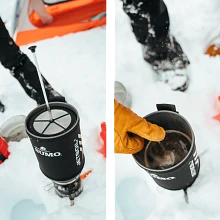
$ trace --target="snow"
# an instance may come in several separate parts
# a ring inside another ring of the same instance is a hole
[[[69,104],[73,105],[78,111],[80,118],[80,125],[86,162],[82,173],[92,169],[92,171],[83,182],[84,189],[81,195],[75,199],[75,205],[71,207],[69,199],[65,198],[61,198],[56,195],[53,188],[48,191],[44,190],[45,186],[50,188],[51,181],[46,177],[41,172],[31,144],[28,139],[24,139],[19,142],[9,142],[10,158],[0,165],[0,187],[1,191],[0,202],[0,219],[3,220],[56,220],[61,219],[90,220],[101,220],[105,219],[106,211],[105,203],[106,199],[106,191],[105,168],[106,162],[103,156],[96,151],[102,147],[102,141],[100,137],[101,122],[106,121],[105,112],[105,105],[106,101],[105,92],[105,27],[100,27],[92,30],[50,39],[34,43],[37,47],[36,53],[41,72],[57,91],[65,96]],[[0,99],[6,107],[6,111],[0,115],[0,125],[10,118],[17,115],[27,115],[32,109],[36,107],[36,102],[28,97],[15,78],[10,75],[9,71],[0,66]],[[1,13],[4,21],[12,16],[6,11],[13,1],[8,1],[8,5],[4,3],[4,7],[1,8]],[[20,48],[25,53],[33,60],[33,56],[29,50],[28,45]]]
[[[171,25],[171,32],[176,38],[187,55],[191,63],[189,68],[190,82],[189,89],[185,92],[174,92],[166,85],[161,82],[156,81],[156,77],[150,66],[143,60],[142,55],[141,45],[137,43],[134,35],[131,30],[130,22],[127,16],[122,9],[122,3],[116,0],[116,75],[115,79],[123,84],[131,96],[132,100],[132,105],[131,109],[139,115],[144,116],[156,110],[156,103],[166,103],[175,104],[178,112],[189,121],[195,134],[196,145],[197,151],[200,156],[201,167],[199,176],[194,184],[188,189],[189,205],[185,201],[183,191],[170,191],[159,187],[149,175],[135,163],[131,155],[116,155],[115,178],[116,220],[171,220],[169,219],[188,220],[198,219],[203,220],[220,218],[220,206],[219,204],[220,192],[219,184],[220,180],[220,171],[219,173],[220,162],[219,158],[220,152],[219,148],[220,138],[219,134],[220,130],[220,123],[211,118],[220,112],[220,104],[217,99],[220,94],[220,88],[219,84],[220,76],[220,57],[210,57],[204,54],[206,48],[214,37],[220,32],[219,22],[220,18],[220,2],[216,0],[211,2],[199,0],[189,1],[173,0],[165,1],[169,12]]]
[[[116,80],[122,82],[132,97],[132,110],[138,114],[144,116],[156,110],[155,103],[172,103],[176,105],[177,109],[190,123],[195,134],[197,150],[200,156],[201,168],[199,176],[193,186],[188,189],[189,204],[185,203],[183,191],[169,191],[159,187],[147,173],[138,166],[130,155],[116,155],[116,219],[159,220],[177,219],[181,220],[202,219],[220,219],[220,213],[219,201],[220,193],[219,184],[220,180],[219,161],[220,123],[211,118],[220,111],[220,106],[216,99],[220,92],[219,84],[220,74],[219,57],[209,57],[204,54],[204,50],[211,40],[219,33],[220,1],[185,0],[183,5],[181,0],[166,0],[171,22],[171,31],[181,45],[190,60],[190,87],[185,93],[171,91],[167,85],[155,81],[155,75],[148,64],[142,60],[141,47],[136,41],[131,29],[128,18],[122,10],[121,2],[116,0]],[[10,158],[0,165],[0,187],[1,191],[0,204],[0,219],[6,220],[13,219],[30,219],[53,220],[73,218],[77,220],[86,219],[97,220],[105,219],[105,159],[95,150],[101,147],[101,141],[99,137],[100,123],[105,120],[105,28],[98,28],[92,30],[59,38],[55,38],[43,41],[37,43],[37,55],[41,71],[52,85],[67,98],[68,102],[78,109],[81,121],[81,127],[86,163],[83,172],[93,168],[92,173],[83,181],[84,191],[75,201],[75,205],[71,208],[68,199],[56,196],[53,190],[45,191],[44,187],[51,182],[41,173],[29,139],[25,139],[18,143],[9,143]],[[6,112],[0,115],[1,124],[8,119],[16,115],[27,115],[36,105],[34,101],[28,98],[16,80],[0,65],[0,99],[6,106]],[[3,18],[8,18],[14,1],[7,1],[7,5],[1,0],[1,14]],[[26,46],[21,48],[32,59],[31,55]]]

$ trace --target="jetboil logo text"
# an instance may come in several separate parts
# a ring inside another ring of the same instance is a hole
[[[42,146],[43,147],[37,148],[39,147],[34,147],[36,152],[41,155],[43,156],[50,157],[58,157],[63,155],[59,152],[55,152],[53,153],[49,151],[48,152],[46,148]]]
[[[81,145],[82,145],[82,141],[78,141],[77,139],[74,139],[74,143],[75,153],[76,159],[76,163],[79,167],[81,165],[80,152],[81,150],[82,152],[82,147],[78,146]],[[78,138],[81,138],[81,136],[82,135],[78,134]]]
[[[163,180],[172,180],[177,178],[175,177],[161,177],[155,174],[152,174],[151,172],[150,176],[156,179]]]
[[[192,159],[189,163],[189,167],[191,172],[191,176],[193,177],[196,176],[196,171],[195,166],[199,164],[199,161],[198,156],[196,150],[193,155],[193,161]]]

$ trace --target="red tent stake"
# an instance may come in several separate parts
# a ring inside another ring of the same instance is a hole
[[[104,158],[106,158],[106,124],[107,123],[103,122],[101,124],[101,129],[100,136],[103,141],[103,144],[101,149],[97,151],[102,154],[103,154]]]

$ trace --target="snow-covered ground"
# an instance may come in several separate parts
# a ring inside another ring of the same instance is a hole
[[[190,88],[184,93],[171,91],[168,86],[154,81],[154,74],[149,65],[143,61],[140,46],[136,41],[129,24],[129,20],[122,10],[121,2],[116,0],[116,80],[120,81],[125,85],[132,97],[132,110],[142,116],[156,110],[155,103],[171,103],[176,105],[177,109],[190,123],[195,133],[197,150],[200,155],[201,167],[200,174],[194,185],[188,189],[189,204],[185,203],[182,191],[168,191],[156,185],[152,178],[135,163],[130,155],[116,155],[116,219],[136,220],[185,219],[220,219],[219,186],[220,178],[219,166],[220,124],[211,118],[220,111],[220,106],[216,99],[220,92],[220,72],[219,57],[211,58],[204,54],[204,50],[210,41],[220,30],[219,24],[220,16],[220,2],[216,0],[211,1],[193,0],[195,1],[166,0],[171,22],[171,31],[180,43],[191,62],[190,69]],[[40,172],[37,161],[28,138],[18,143],[9,143],[11,155],[0,167],[0,220],[23,220],[30,219],[53,220],[73,218],[77,220],[86,219],[105,220],[105,159],[95,150],[101,147],[101,140],[99,139],[100,123],[105,120],[105,28],[98,28],[93,30],[38,42],[37,56],[42,72],[51,84],[60,92],[65,95],[69,103],[75,106],[79,112],[80,117],[86,163],[83,172],[93,168],[93,172],[84,180],[84,191],[75,201],[75,205],[70,208],[68,199],[62,199],[55,195],[54,191],[45,192],[43,187],[51,182]],[[36,106],[34,101],[28,98],[16,80],[0,65],[0,99],[6,106],[6,112],[0,115],[1,124],[10,117],[21,114],[26,115]],[[12,1],[1,0],[1,15],[7,19]],[[33,59],[27,47],[20,48]]]
[[[52,182],[41,173],[41,172],[31,144],[28,139],[24,139],[20,142],[9,142],[10,158],[0,165],[0,220],[64,220],[68,219],[81,220],[101,220],[105,219],[106,211],[105,203],[106,199],[105,160],[101,154],[96,151],[102,147],[102,141],[99,135],[101,122],[106,121],[105,112],[105,107],[106,99],[105,92],[106,88],[105,83],[105,35],[106,31],[105,26],[76,34],[71,34],[61,37],[57,37],[36,43],[38,63],[43,74],[56,90],[65,96],[69,104],[73,105],[78,111],[80,118],[80,124],[86,162],[82,173],[92,169],[92,171],[83,182],[84,190],[82,194],[75,199],[75,205],[71,207],[69,199],[57,197],[53,189],[45,192],[44,187]],[[36,107],[36,103],[26,95],[17,80],[12,77],[9,72],[0,65],[0,100],[5,104],[6,108],[5,114],[0,113],[0,125],[10,118],[16,115],[27,115],[32,109]],[[7,11],[13,0],[7,2],[7,4],[1,0],[2,7],[0,12],[4,21],[10,19],[11,15]],[[33,60],[32,54],[29,52],[28,45],[20,48]]]
[[[220,57],[210,57],[204,54],[205,49],[209,43],[220,31],[219,21],[220,19],[220,2],[216,0],[212,1],[192,0],[165,0],[169,12],[171,25],[171,31],[181,45],[191,62],[190,69],[190,85],[188,90],[184,93],[171,91],[168,86],[160,82],[155,81],[154,73],[149,65],[143,61],[141,47],[137,42],[131,30],[128,17],[122,10],[122,6],[121,2],[116,0],[116,80],[122,82],[126,87],[132,98],[132,110],[142,117],[156,110],[156,103],[168,103],[175,104],[179,113],[185,117],[190,123],[195,134],[197,150],[200,156],[201,167],[199,176],[193,186],[188,189],[189,203],[187,205],[184,199],[183,191],[172,191],[166,190],[158,186],[150,176],[135,163],[131,155],[116,155],[116,165],[115,169],[116,175],[116,219],[120,220],[124,219],[129,220],[159,220],[163,219],[188,220],[195,219],[203,220],[220,218],[220,205],[219,201],[220,195],[220,159],[219,161],[220,153],[220,123],[211,118],[220,112],[220,104],[217,100],[218,95],[220,95]]]

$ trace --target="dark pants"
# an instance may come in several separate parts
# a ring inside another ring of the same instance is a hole
[[[144,44],[148,42],[152,43],[158,41],[163,41],[166,37],[167,39],[169,28],[169,18],[166,6],[165,5],[162,0],[123,0],[123,8],[127,15],[130,17],[131,23],[132,28],[138,42],[142,44]]]
[[[18,47],[10,36],[1,18],[0,19],[0,61],[5,68],[9,69],[11,73],[19,82],[29,97],[30,97],[37,101],[38,104],[42,104],[45,103],[43,94],[40,83],[35,65],[29,59],[26,54],[22,53]],[[54,96],[58,97],[61,95],[56,92],[46,80],[42,75],[47,95],[49,100],[53,100]]]
[[[151,64],[153,64],[155,61],[172,60],[176,57],[180,57],[183,56],[183,52],[179,44],[175,40],[169,33],[169,17],[168,12],[166,6],[162,0],[122,0],[123,4],[123,8],[125,12],[130,18],[132,28],[136,38],[138,42],[145,46],[146,50],[144,56],[145,60]]]
[[[12,68],[17,66],[20,61],[22,54],[22,53],[19,48],[14,42],[12,38],[10,37],[8,32],[1,18],[0,19],[0,61],[4,67],[10,70],[12,70]]]

